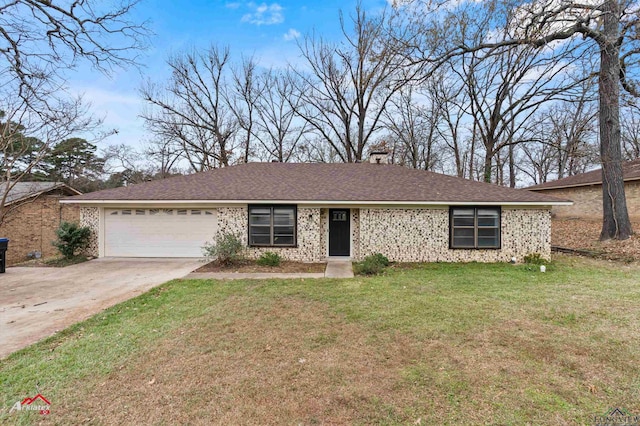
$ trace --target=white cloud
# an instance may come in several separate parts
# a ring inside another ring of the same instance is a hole
[[[241,5],[241,3],[239,2],[229,2],[225,4],[225,7],[229,9],[238,9]]]
[[[301,36],[300,32],[292,28],[290,28],[287,33],[285,33],[283,37],[285,41],[291,41]]]
[[[242,22],[246,22],[257,25],[270,25],[282,23],[284,21],[283,8],[278,3],[266,4],[267,3],[258,4],[251,2],[246,5],[252,11],[244,15],[241,20]]]

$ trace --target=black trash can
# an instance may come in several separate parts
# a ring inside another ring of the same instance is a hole
[[[0,273],[5,273],[6,263],[6,252],[8,248],[8,245],[9,239],[5,238],[0,238]]]

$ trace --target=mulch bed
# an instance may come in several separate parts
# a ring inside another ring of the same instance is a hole
[[[640,222],[632,222],[632,226],[636,234],[627,240],[619,241],[614,240],[602,242],[599,240],[602,224],[601,220],[591,220],[571,218],[552,219],[552,236],[551,240],[552,246],[561,248],[559,251],[572,252],[583,255],[611,260],[630,262],[640,261]]]
[[[254,260],[245,260],[232,265],[222,265],[215,261],[209,263],[197,269],[195,272],[206,272],[261,273],[323,273],[326,267],[326,263],[308,263],[289,261],[282,261],[279,266],[264,266],[258,265]]]

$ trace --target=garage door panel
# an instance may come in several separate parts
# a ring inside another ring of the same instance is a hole
[[[194,209],[184,210],[179,215],[177,209],[107,209],[105,213],[105,255],[123,257],[202,257],[202,247],[207,241],[211,241],[217,230],[217,216],[214,209]]]

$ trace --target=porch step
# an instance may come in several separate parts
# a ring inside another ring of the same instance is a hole
[[[354,276],[352,265],[352,261],[342,260],[328,260],[325,272],[325,278],[353,278]]]

